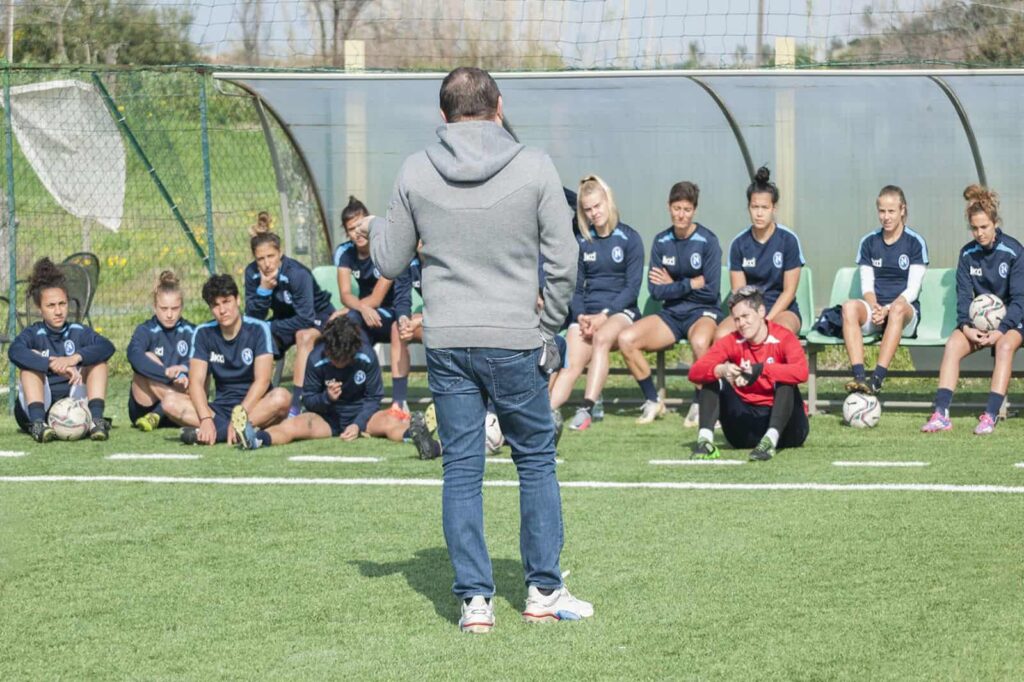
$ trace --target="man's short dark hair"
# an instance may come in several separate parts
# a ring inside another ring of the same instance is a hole
[[[740,303],[746,302],[755,311],[759,308],[764,305],[764,297],[760,288],[753,285],[745,285],[730,295],[727,300],[727,307],[731,310]]]
[[[231,296],[238,297],[239,291],[235,282],[232,276],[228,274],[214,274],[204,284],[202,290],[202,296],[207,305],[212,307],[218,298]]]
[[[327,323],[322,333],[325,356],[334,363],[343,364],[350,362],[359,351],[363,344],[362,333],[358,326],[345,315],[340,315]]]
[[[500,92],[496,83],[489,73],[476,67],[458,67],[449,73],[443,81],[440,92],[440,107],[446,119],[450,123],[468,119],[491,119],[497,114]]]

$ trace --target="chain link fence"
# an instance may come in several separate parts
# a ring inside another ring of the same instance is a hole
[[[199,292],[211,269],[239,277],[250,259],[249,231],[260,211],[268,212],[290,255],[312,267],[330,262],[330,245],[314,189],[303,162],[280,125],[255,97],[235,86],[213,82],[202,69],[104,71],[12,68],[5,75],[5,101],[9,96],[13,134],[4,135],[5,152],[12,152],[12,164],[0,164],[3,226],[0,249],[10,268],[0,268],[0,282],[6,295],[12,273],[17,283],[16,309],[25,308],[25,284],[35,260],[47,256],[58,263],[79,252],[94,253],[101,270],[90,312],[91,324],[123,351],[136,325],[152,315],[150,294],[161,270],[174,270],[183,282],[186,317],[196,323],[210,317]],[[15,252],[8,253],[8,209],[13,203]],[[130,372],[123,352],[112,359],[113,372]],[[206,103],[205,127],[202,112],[204,95]]]

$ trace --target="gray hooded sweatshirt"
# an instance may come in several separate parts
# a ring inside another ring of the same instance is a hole
[[[542,335],[552,338],[564,321],[576,281],[578,248],[571,226],[571,214],[554,164],[544,152],[518,144],[500,125],[490,121],[466,121],[445,125],[436,130],[440,141],[407,158],[401,167],[385,218],[376,218],[370,227],[371,257],[383,275],[393,280],[403,273],[416,253],[417,240],[423,241],[420,257],[423,301],[424,343],[429,348],[485,347],[523,350],[540,347]],[[544,257],[543,311],[536,310],[539,281],[538,256]]]

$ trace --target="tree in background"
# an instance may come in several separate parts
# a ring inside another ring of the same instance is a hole
[[[153,8],[140,5],[129,0],[61,0],[55,3],[44,0],[25,0],[19,5],[14,38],[16,59],[20,62],[40,63],[111,64],[129,64],[150,65],[194,62],[198,60],[198,50],[188,36],[193,17],[188,11],[167,7]]]

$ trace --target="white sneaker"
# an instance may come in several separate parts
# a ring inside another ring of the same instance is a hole
[[[684,428],[696,428],[699,424],[699,405],[695,402],[691,404],[683,423]]]
[[[648,424],[661,417],[665,414],[666,410],[664,401],[660,400],[653,402],[648,400],[643,403],[641,410],[641,416],[636,421],[637,424]]]
[[[480,594],[471,598],[468,604],[463,600],[462,605],[462,613],[459,623],[461,631],[476,634],[488,634],[494,626],[494,611],[492,603],[485,597]]]
[[[578,599],[572,596],[564,585],[548,596],[544,596],[537,587],[531,585],[528,590],[528,594],[525,608],[522,614],[523,620],[529,623],[554,622],[564,620],[579,620],[593,616],[594,609],[592,604]]]

